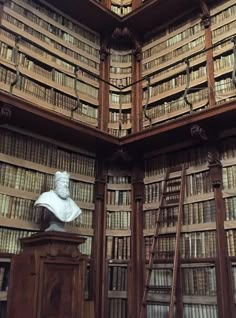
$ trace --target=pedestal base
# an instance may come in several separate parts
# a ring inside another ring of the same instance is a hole
[[[10,276],[10,280],[8,296],[8,318],[83,318],[83,308],[84,280],[87,258],[79,252],[78,245],[84,242],[86,239],[73,234],[56,232],[44,232],[21,240],[23,247],[23,252],[19,255],[13,257]]]

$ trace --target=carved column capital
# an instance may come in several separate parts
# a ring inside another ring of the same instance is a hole
[[[212,152],[208,152],[208,166],[210,170],[210,175],[213,188],[217,188],[221,186],[222,182],[222,165],[219,159],[217,154]]]
[[[207,28],[211,25],[211,21],[210,16],[209,14],[202,14],[201,17],[202,22],[205,28]]]
[[[0,124],[2,124],[6,123],[10,121],[12,115],[12,111],[10,106],[3,104],[1,105],[0,106]]]
[[[101,47],[99,54],[100,52],[100,59],[101,61],[105,61],[106,58],[109,54],[109,49],[104,45],[102,46]]]

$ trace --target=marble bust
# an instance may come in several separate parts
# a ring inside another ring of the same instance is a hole
[[[39,206],[44,207],[51,212],[52,212],[54,217],[51,217],[50,227],[45,230],[47,231],[64,231],[64,226],[65,222],[70,222],[72,221],[81,214],[81,210],[75,202],[70,198],[69,183],[69,174],[65,171],[63,172],[57,171],[54,176],[54,189],[47,192],[42,193],[39,197],[35,202],[34,206],[37,207]]]

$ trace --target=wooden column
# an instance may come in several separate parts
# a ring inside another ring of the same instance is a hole
[[[104,159],[99,157],[97,167],[97,177],[95,183],[95,215],[94,222],[95,226],[94,231],[93,257],[92,264],[93,269],[94,293],[93,297],[95,301],[95,318],[106,317],[105,311],[106,307],[105,301],[106,297],[106,258],[106,238],[105,234],[106,228],[106,209],[105,205],[106,195],[105,197],[106,189],[106,179]]]
[[[133,39],[135,47],[133,51],[132,62],[132,83],[136,82],[137,83],[132,86],[132,112],[131,110],[132,118],[132,133],[138,132],[138,131],[142,130],[142,84],[141,82],[137,82],[141,79],[142,75],[142,68],[141,57],[142,51],[141,46],[137,40]]]
[[[108,127],[109,115],[109,84],[105,83],[110,81],[110,61],[109,50],[107,47],[107,39],[105,38],[106,39],[102,39],[101,43],[100,58],[100,77],[107,82],[101,81],[99,83],[99,106],[98,123],[98,127],[102,130],[107,132]]]
[[[132,177],[132,204],[131,227],[132,238],[131,241],[131,273],[129,291],[130,299],[129,314],[129,318],[135,318],[139,317],[140,308],[141,308],[142,299],[144,288],[144,271],[145,261],[143,247],[143,211],[144,191],[143,174],[143,170],[141,162],[135,162],[133,166]]]
[[[213,107],[216,103],[215,98],[215,93],[214,91],[215,87],[214,70],[213,49],[209,49],[212,45],[212,35],[211,26],[210,13],[208,8],[206,4],[203,0],[199,0],[202,11],[202,21],[204,25],[205,29],[205,48],[210,50],[207,50],[206,55],[207,76],[208,82],[208,87],[209,107]]]
[[[233,296],[231,276],[229,263],[226,233],[224,229],[225,212],[225,208],[222,193],[222,166],[220,162],[217,158],[217,156],[213,151],[208,155],[210,174],[214,194],[216,213],[216,241],[217,255],[216,264],[217,286],[217,298],[219,314],[218,314],[220,318],[231,318],[235,317],[233,314]]]

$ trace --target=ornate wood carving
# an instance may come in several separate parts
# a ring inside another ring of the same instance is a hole
[[[12,111],[10,106],[6,105],[3,103],[4,104],[0,105],[0,124],[3,124],[8,123],[11,119],[12,115]]]

